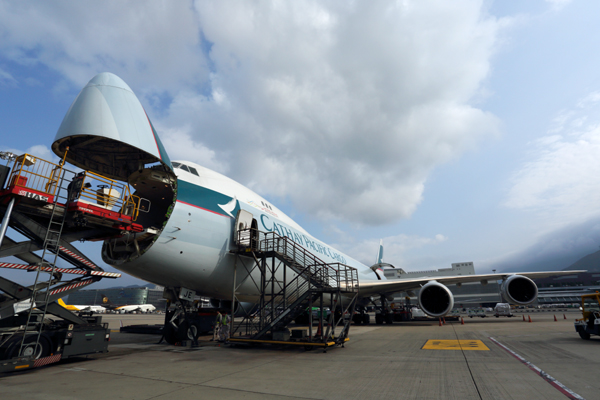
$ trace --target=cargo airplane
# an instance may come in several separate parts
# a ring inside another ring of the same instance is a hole
[[[106,308],[102,306],[94,305],[67,305],[62,299],[58,299],[58,304],[70,311],[89,313],[104,313],[106,312]]]
[[[135,190],[135,195],[146,200],[148,206],[139,213],[136,222],[141,227],[139,232],[128,232],[119,237],[106,239],[102,247],[103,261],[119,270],[177,293],[183,291],[231,302],[236,255],[230,251],[237,248],[236,237],[239,227],[286,236],[327,263],[341,263],[356,269],[358,273],[358,322],[369,323],[365,308],[375,300],[384,302],[397,292],[408,292],[419,289],[418,302],[423,311],[433,317],[444,316],[453,309],[453,296],[447,285],[475,282],[502,281],[501,291],[505,300],[516,305],[530,304],[537,298],[538,290],[532,279],[575,272],[534,272],[410,278],[387,281],[381,272],[381,256],[373,266],[366,265],[315,238],[269,201],[228,177],[192,162],[182,160],[171,161],[148,116],[134,93],[123,80],[111,73],[100,73],[90,80],[71,105],[59,128],[52,146],[53,152],[70,163],[86,171],[92,171],[112,179],[126,183]],[[249,278],[239,288],[238,300],[251,303],[257,301],[259,294]]]

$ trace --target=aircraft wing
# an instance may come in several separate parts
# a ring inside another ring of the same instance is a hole
[[[472,275],[442,276],[436,276],[409,278],[403,278],[391,280],[367,281],[359,281],[359,296],[362,297],[373,295],[377,295],[388,294],[410,290],[418,289],[430,281],[436,281],[442,284],[448,285],[475,282],[486,283],[505,279],[513,275],[518,275],[527,277],[531,279],[539,279],[553,276],[570,275],[585,272],[585,270],[574,270],[572,271],[551,271],[537,272],[507,273]]]

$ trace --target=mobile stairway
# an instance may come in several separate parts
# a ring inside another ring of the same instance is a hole
[[[279,235],[273,232],[261,232],[255,229],[243,229],[238,231],[235,271],[232,316],[238,303],[237,315],[244,314],[241,320],[233,320],[229,341],[233,343],[262,343],[300,345],[307,349],[318,347],[326,349],[333,346],[343,346],[349,339],[349,329],[358,293],[358,277],[356,269],[341,263],[326,263],[288,237]],[[236,299],[241,287],[251,281],[261,294],[258,304],[251,310],[243,310],[244,303]],[[298,326],[290,331],[287,326],[294,320],[305,323],[303,327]]]
[[[64,168],[64,158],[58,165],[26,153],[16,157],[13,153],[0,152],[0,158],[8,160],[7,165],[0,165],[0,213],[3,217],[0,229],[0,259],[11,256],[25,263],[0,262],[0,268],[34,272],[35,279],[25,279],[29,282],[21,285],[13,280],[18,273],[10,273],[11,279],[0,275],[0,373],[21,370],[50,364],[65,358],[107,351],[110,335],[107,324],[102,324],[100,316],[86,317],[76,315],[58,304],[58,299],[104,278],[119,278],[121,274],[104,271],[70,243],[76,240],[99,240],[120,235],[125,231],[138,232],[142,229],[135,221],[142,200],[130,195],[127,186],[90,172],[75,173]],[[8,227],[29,240],[17,241],[6,236]],[[58,257],[71,264],[70,268],[57,267]],[[98,190],[91,189],[94,183]]]

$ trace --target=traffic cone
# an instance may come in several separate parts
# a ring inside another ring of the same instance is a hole
[[[319,322],[318,329],[316,335],[314,335],[318,337],[322,336],[322,328],[320,320]]]
[[[442,326],[442,321],[440,317],[439,320],[439,326]]]
[[[445,317],[442,317],[443,322],[444,326],[446,324],[445,319]]]
[[[554,316],[554,321],[557,321],[557,319],[555,315]]]
[[[464,320],[461,316],[461,325],[464,325]]]
[[[530,315],[529,318],[528,316],[529,320],[528,322],[531,323],[532,321]]]
[[[563,318],[566,319],[567,319],[565,314],[563,314]]]
[[[524,314],[523,316],[523,322],[525,322],[526,321],[525,316]]]

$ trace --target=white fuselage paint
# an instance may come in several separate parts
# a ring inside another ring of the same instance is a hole
[[[220,214],[189,204],[178,199],[171,216],[160,236],[148,251],[135,260],[114,266],[115,268],[144,280],[168,287],[183,287],[194,290],[200,295],[231,300],[233,291],[234,267],[236,256],[229,251],[237,247],[233,243],[233,232],[235,215],[229,216],[222,209]],[[293,239],[326,263],[343,263],[357,269],[360,281],[378,279],[376,275],[369,267],[334,249],[311,236],[294,221],[257,194],[238,183],[220,174],[190,162],[184,162],[198,170],[200,177],[179,169],[175,169],[180,185],[184,182],[202,187],[238,200],[240,208],[252,213],[257,222],[259,231],[276,231],[282,236],[287,236]],[[260,294],[250,278],[238,290],[238,300],[255,302]],[[245,277],[244,269],[241,265],[237,270],[236,282],[241,282]],[[246,264],[251,265],[251,259],[247,257]],[[254,278],[258,277],[258,271],[253,271]]]

